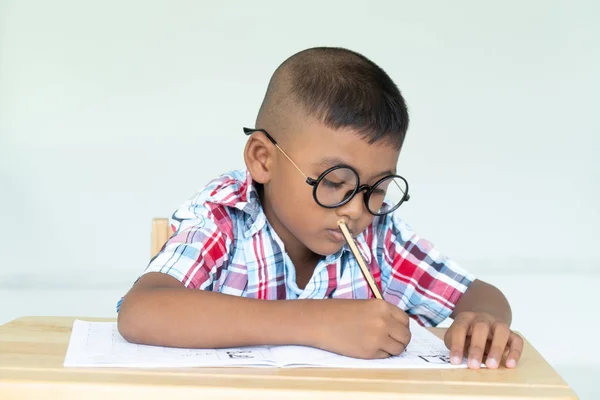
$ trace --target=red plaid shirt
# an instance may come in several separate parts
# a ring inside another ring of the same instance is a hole
[[[298,287],[293,263],[285,252],[283,243],[267,221],[251,178],[247,170],[229,172],[212,181],[192,199],[183,204],[172,216],[171,223],[175,233],[167,242],[160,253],[152,259],[145,272],[160,272],[168,274],[181,281],[186,287],[260,299],[318,299],[335,298],[364,299],[372,296],[355,258],[347,246],[334,254],[322,257],[307,285],[302,289]],[[431,243],[417,236],[396,212],[373,219],[371,225],[356,238],[357,244],[386,300],[401,308],[424,326],[435,326],[448,317],[474,277],[435,249]]]

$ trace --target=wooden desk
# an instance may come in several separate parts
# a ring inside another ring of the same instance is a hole
[[[531,345],[526,342],[523,356],[517,369],[479,370],[375,370],[329,369],[195,368],[163,369],[66,369],[62,366],[74,319],[70,317],[23,317],[0,326],[0,400],[50,398],[86,400],[102,399],[107,400],[144,398],[144,400],[195,399],[217,398],[222,399],[344,399],[476,399],[504,398],[513,399],[577,399],[576,395]],[[444,329],[432,329],[437,335],[442,336]],[[81,318],[85,320],[110,321],[109,319]]]

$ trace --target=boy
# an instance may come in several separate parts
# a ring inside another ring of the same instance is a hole
[[[470,368],[478,368],[483,360],[489,368],[497,368],[507,351],[505,366],[515,367],[523,348],[522,338],[510,331],[511,309],[503,294],[497,288],[476,279],[419,237],[402,221],[396,210],[408,197],[408,183],[396,173],[397,160],[409,124],[405,101],[395,84],[383,70],[360,54],[340,48],[312,48],[291,56],[274,72],[258,115],[255,129],[244,128],[249,138],[243,154],[248,170],[231,172],[214,180],[172,215],[175,233],[122,300],[117,321],[120,333],[131,342],[178,347],[212,348],[272,344],[292,344],[313,346],[352,357],[379,358],[400,354],[410,341],[409,316],[426,326],[437,325],[449,316],[455,318],[445,337],[452,363],[460,363],[465,354]],[[375,300],[336,223],[341,219],[349,226],[385,300]]]

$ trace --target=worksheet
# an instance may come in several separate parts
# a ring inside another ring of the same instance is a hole
[[[187,349],[133,344],[126,341],[118,332],[116,322],[91,322],[80,320],[74,322],[69,344],[64,363],[64,367],[124,367],[147,368],[200,367],[271,367],[292,368],[297,367],[346,368],[382,368],[386,369],[407,368],[466,368],[466,360],[460,365],[450,365],[449,351],[441,340],[410,318],[410,329],[413,337],[406,350],[400,355],[384,359],[370,360],[352,358],[315,348],[303,346],[263,346],[211,349]]]

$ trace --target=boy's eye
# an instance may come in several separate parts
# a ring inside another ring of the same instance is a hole
[[[326,179],[324,179],[321,181],[326,187],[334,189],[338,189],[344,186],[345,182],[344,181],[338,182],[334,182],[330,180]]]
[[[384,189],[380,189],[378,188],[374,190],[373,190],[371,194],[372,195],[380,196],[384,196],[386,192]]]

